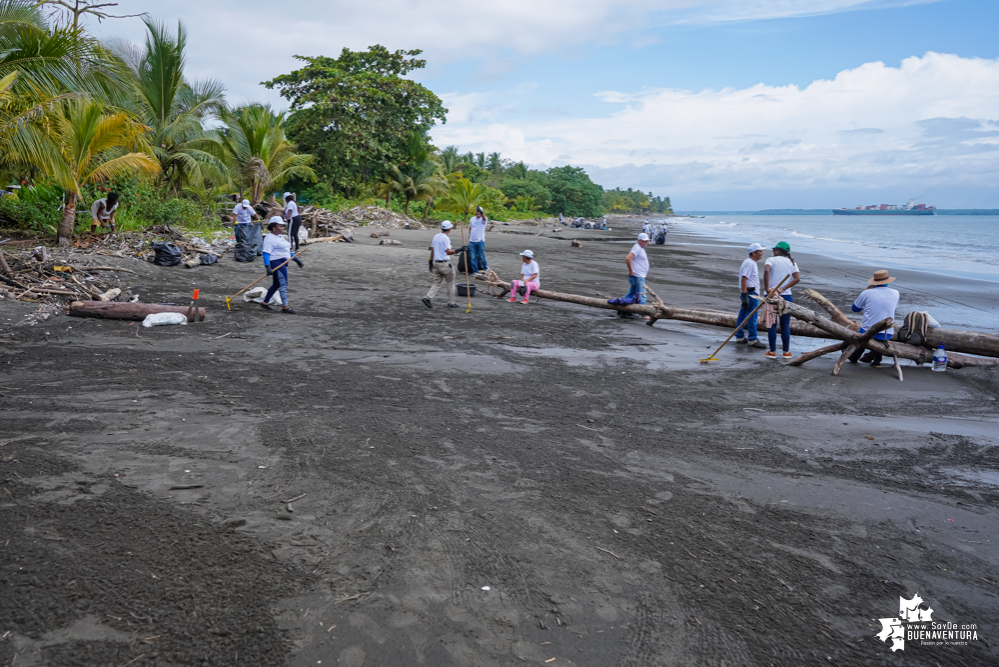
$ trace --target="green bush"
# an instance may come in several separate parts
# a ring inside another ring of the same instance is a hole
[[[23,187],[14,195],[7,195],[0,197],[0,225],[39,234],[55,234],[59,222],[62,216],[63,191],[58,185],[42,183],[34,186]]]

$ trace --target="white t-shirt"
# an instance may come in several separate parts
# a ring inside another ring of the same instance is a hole
[[[284,216],[286,220],[291,221],[294,217],[299,215],[299,209],[296,202],[292,200],[286,203],[284,211]]]
[[[451,241],[449,235],[442,232],[433,237],[432,244],[434,255],[434,261],[448,260],[449,256],[446,251],[451,248]]]
[[[759,290],[759,272],[757,262],[751,258],[746,258],[741,265],[739,275],[739,284],[741,292],[741,278],[746,277],[746,290],[753,289]]]
[[[785,282],[790,282],[790,277],[795,272],[799,272],[798,266],[788,258],[783,256],[775,256],[767,259],[765,265],[770,267],[769,280],[767,287],[768,291],[781,283],[784,278],[788,278]],[[786,288],[779,294],[783,295],[791,295],[791,288]]]
[[[534,260],[527,263],[521,263],[520,273],[523,280],[526,280],[536,273],[538,274],[534,281],[540,283],[540,271],[538,263]]]
[[[648,222],[643,225],[643,232],[649,234],[651,231],[651,226]]]
[[[95,219],[106,220],[110,219],[110,214],[116,210],[120,202],[116,202],[111,208],[107,208],[107,200],[105,197],[94,202],[91,207],[92,217]],[[99,214],[99,208],[102,202],[105,208],[103,212]]]
[[[270,260],[290,259],[291,255],[291,245],[289,241],[282,236],[274,233],[269,233],[264,237],[262,252],[270,254]]]
[[[894,319],[900,298],[899,292],[893,288],[885,286],[881,286],[864,290],[853,305],[863,311],[861,326],[861,331],[866,331],[883,320],[889,318]],[[894,334],[894,327],[886,329],[881,333],[888,335]]]
[[[636,243],[629,253],[634,255],[631,263],[633,274],[637,277],[646,277],[650,268],[648,258],[645,250],[640,244]]]
[[[244,207],[241,203],[236,205],[233,211],[238,223],[247,223],[251,222],[252,215],[256,213],[252,206]]]
[[[484,242],[485,229],[488,221],[485,217],[481,218],[477,217],[470,218],[470,231],[469,242]]]

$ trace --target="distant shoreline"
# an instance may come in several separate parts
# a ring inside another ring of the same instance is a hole
[[[829,215],[833,215],[833,209],[765,209],[767,210],[743,211],[722,211],[718,210],[706,211],[690,211],[678,212],[673,215],[680,217],[691,215]],[[999,215],[999,209],[936,209],[936,215]]]

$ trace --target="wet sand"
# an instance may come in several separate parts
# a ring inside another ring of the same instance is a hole
[[[833,379],[829,357],[792,369],[732,345],[709,367],[696,363],[729,332],[691,323],[660,321],[654,326],[566,303],[511,304],[479,294],[471,309],[424,308],[428,231],[392,231],[401,248],[358,235],[358,244],[314,244],[291,274],[292,317],[242,303],[225,312],[221,298],[260,274],[259,264],[178,269],[141,265],[132,287],[144,300],[182,302],[195,286],[209,305],[209,320],[199,325],[145,329],[128,323],[57,317],[35,326],[4,326],[0,341],[3,586],[0,602],[0,664],[425,665],[787,665],[996,664],[999,619],[997,380],[995,372],[907,367],[903,384],[889,370],[850,366]],[[539,235],[541,228],[501,227],[486,238],[489,263],[508,278],[525,247],[537,252],[545,288],[611,298],[627,291],[623,261],[632,235],[592,231]],[[651,286],[669,303],[720,308],[737,304],[733,276],[744,251],[673,232],[666,247],[651,247]],[[897,616],[899,598],[917,593],[934,609],[933,619],[978,624],[982,640],[967,646],[922,646],[910,641],[900,657],[875,637],[879,618]],[[869,272],[801,256],[804,282],[847,307]],[[982,308],[987,299],[956,282],[932,285],[905,274],[899,281],[905,304],[921,290]],[[32,308],[4,300],[0,320],[14,325]],[[795,351],[820,344],[795,338]],[[584,238],[582,249],[569,249],[569,237]]]

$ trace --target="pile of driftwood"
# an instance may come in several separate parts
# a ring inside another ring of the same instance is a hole
[[[925,344],[920,346],[894,341],[886,344],[871,337],[894,324],[891,320],[885,320],[863,334],[858,333],[858,326],[823,296],[814,290],[804,290],[804,294],[828,312],[828,317],[797,304],[785,301],[786,312],[792,315],[791,335],[827,339],[835,339],[839,342],[802,355],[786,364],[796,366],[823,355],[835,352],[841,352],[832,372],[837,375],[850,354],[858,348],[864,348],[894,359],[896,372],[901,380],[902,374],[898,359],[910,359],[921,365],[932,361],[933,350],[944,344],[948,355],[948,367],[957,368],[968,366],[999,366],[999,334],[934,328],[928,329]],[[652,325],[659,319],[669,319],[700,323],[733,329],[737,324],[737,314],[707,309],[667,306],[647,287],[654,303],[646,305],[611,305],[605,299],[541,290],[531,292],[537,297],[636,314],[649,317],[647,324]],[[489,281],[490,287],[498,287],[502,298],[510,289],[509,283],[494,278]]]
[[[136,272],[114,267],[88,265],[87,260],[68,260],[64,257],[58,259],[51,257],[49,249],[41,246],[17,253],[0,251],[0,298],[57,305],[79,300],[98,301],[130,300],[131,294],[123,291],[114,273],[120,271],[131,273]],[[63,251],[63,255],[72,257],[72,253]]]

